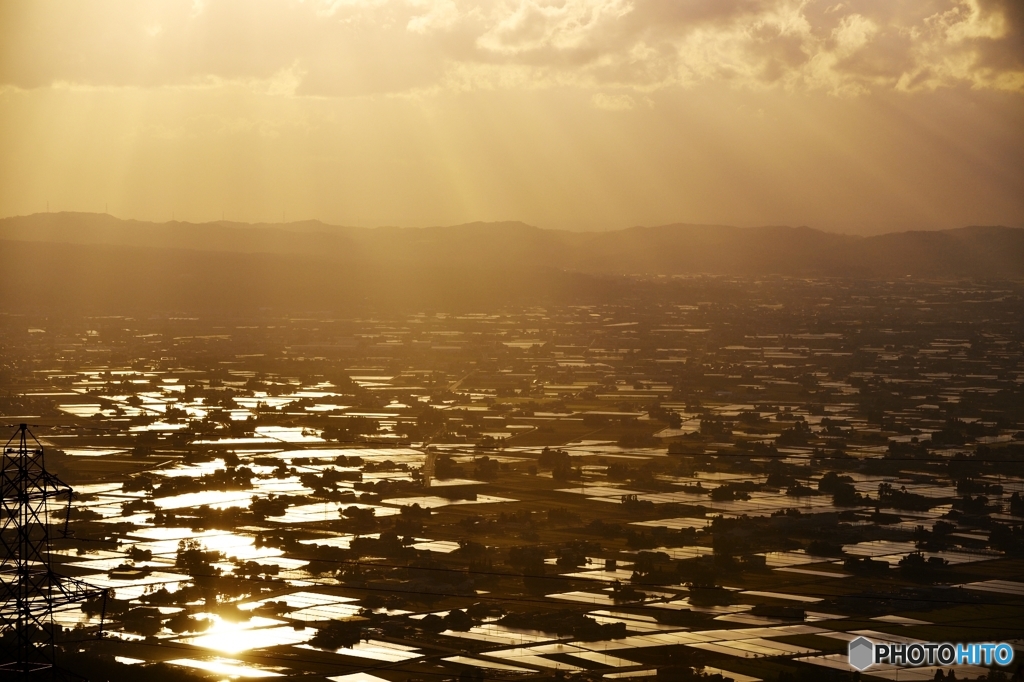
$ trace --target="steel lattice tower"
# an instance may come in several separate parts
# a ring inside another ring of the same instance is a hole
[[[43,447],[24,424],[20,424],[17,433],[5,444],[0,465],[0,487],[2,491],[2,508],[0,512],[0,635],[5,640],[0,661],[0,677],[19,679],[52,677],[57,670],[54,664],[54,634],[52,613],[55,608],[98,596],[104,593],[80,581],[56,574],[52,570],[49,554],[49,501],[63,494],[68,498],[63,531],[66,537],[73,489],[44,468]]]

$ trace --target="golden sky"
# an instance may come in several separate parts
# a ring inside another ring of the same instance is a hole
[[[101,211],[141,219],[273,221],[315,218],[338,224],[415,226],[515,219],[550,228],[603,229],[682,222],[745,225],[788,224],[859,233],[981,224],[1024,225],[1024,2],[1020,0],[324,0],[92,1],[6,0],[0,3],[0,217],[49,210]]]

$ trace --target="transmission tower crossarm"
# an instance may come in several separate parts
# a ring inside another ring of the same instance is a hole
[[[84,601],[91,598],[102,596],[106,599],[107,589],[97,587],[78,579],[65,576],[55,576],[59,578],[55,583],[62,595],[59,599],[63,605]]]

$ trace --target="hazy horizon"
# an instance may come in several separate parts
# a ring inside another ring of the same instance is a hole
[[[519,224],[543,230],[573,232],[615,232],[638,228],[655,228],[677,226],[717,228],[734,228],[755,230],[761,228],[806,228],[832,234],[851,236],[878,236],[908,232],[933,232],[953,230],[969,227],[1005,227],[1024,230],[1024,224],[993,224],[969,223],[951,226],[917,226],[887,229],[883,227],[872,229],[866,226],[859,230],[847,230],[802,224],[709,224],[678,221],[655,224],[630,224],[602,226],[547,226],[516,219],[492,220],[474,220],[458,223],[410,225],[390,224],[378,224],[364,225],[336,223],[314,217],[302,218],[288,218],[284,220],[235,220],[228,217],[205,220],[189,220],[173,216],[166,220],[121,216],[106,211],[47,211],[0,216],[0,220],[27,218],[48,214],[73,214],[106,216],[122,221],[162,225],[178,223],[183,225],[230,224],[246,226],[285,226],[318,223],[328,228],[381,229],[423,229],[483,225]]]

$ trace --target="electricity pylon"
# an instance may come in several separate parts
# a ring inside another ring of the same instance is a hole
[[[49,501],[63,494],[68,498],[62,533],[66,537],[73,489],[44,468],[43,448],[24,423],[4,446],[0,468],[0,487],[2,491],[2,508],[0,512],[0,663],[0,678],[41,679],[56,675],[53,618],[53,609],[102,595],[102,591],[78,580],[53,573],[50,561]]]

